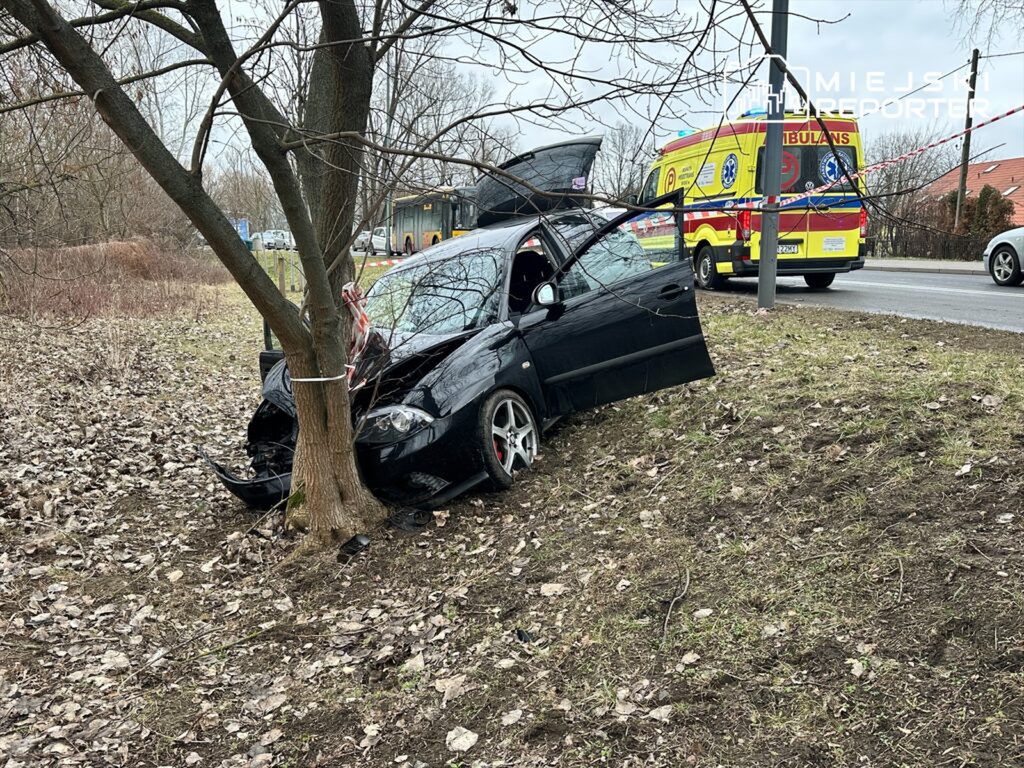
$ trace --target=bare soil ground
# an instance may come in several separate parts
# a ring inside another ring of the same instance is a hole
[[[1024,765],[1024,337],[995,331],[787,306],[760,317],[734,296],[701,295],[705,324],[719,373],[715,379],[575,417],[550,435],[538,468],[508,493],[471,496],[451,505],[423,535],[376,531],[370,548],[349,563],[328,555],[295,560],[296,541],[283,536],[277,519],[247,513],[216,484],[194,454],[197,443],[231,456],[257,398],[258,321],[236,293],[221,289],[200,315],[96,322],[53,333],[12,322],[0,334],[0,661],[0,764],[162,766],[1005,766]]]

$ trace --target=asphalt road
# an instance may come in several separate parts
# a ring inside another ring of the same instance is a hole
[[[990,327],[1024,333],[1024,285],[1013,287],[999,287],[986,275],[956,275],[871,271],[862,269],[851,273],[838,275],[830,289],[819,291],[810,291],[801,277],[779,277],[777,297],[778,302],[823,306]],[[725,291],[749,295],[756,300],[757,279],[731,279]]]

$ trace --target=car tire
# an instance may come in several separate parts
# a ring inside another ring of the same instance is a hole
[[[989,267],[990,275],[996,284],[1002,286],[1015,286],[1020,284],[1024,279],[1020,257],[1011,246],[1003,245],[994,250],[989,261]]]
[[[530,468],[538,450],[540,437],[540,431],[531,409],[524,399],[514,391],[502,389],[490,394],[480,408],[478,423],[478,443],[482,449],[484,467],[491,487],[501,490],[509,488],[513,483],[515,473]],[[509,419],[512,419],[513,430],[509,431]]]
[[[705,245],[697,253],[695,268],[695,277],[697,286],[705,290],[715,290],[721,288],[726,280],[718,274],[713,251],[710,246]]]
[[[811,289],[818,290],[828,288],[833,282],[837,273],[813,273],[804,275],[804,279],[807,285]]]

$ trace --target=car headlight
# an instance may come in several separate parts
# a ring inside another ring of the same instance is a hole
[[[394,405],[376,409],[367,414],[364,425],[357,438],[358,442],[380,445],[396,442],[406,438],[419,431],[435,420],[431,415],[417,408],[404,405]]]

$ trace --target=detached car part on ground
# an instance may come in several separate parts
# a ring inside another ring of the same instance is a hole
[[[498,488],[509,487],[515,473],[533,464],[544,429],[569,413],[713,375],[695,304],[691,260],[685,257],[677,217],[666,210],[623,215],[609,222],[591,211],[577,209],[508,219],[433,247],[382,276],[367,293],[367,312],[375,325],[369,352],[360,359],[356,379],[368,381],[353,394],[353,418],[359,429],[355,450],[364,481],[381,498],[397,504],[433,507],[485,481]],[[211,462],[228,489],[251,506],[265,508],[287,497],[297,427],[291,382],[283,359],[266,372],[262,401],[249,425],[247,447],[254,476],[246,480]],[[654,201],[652,207],[679,203],[674,193]]]

